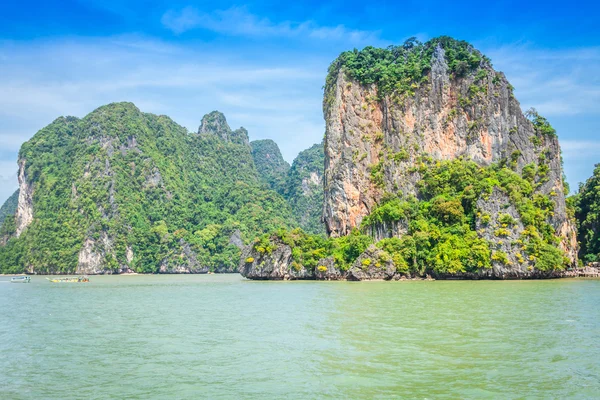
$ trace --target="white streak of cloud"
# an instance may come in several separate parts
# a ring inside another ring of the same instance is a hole
[[[8,197],[13,194],[18,187],[17,176],[17,171],[18,169],[16,161],[0,161],[0,207]]]
[[[504,72],[515,88],[515,94],[525,108],[534,107],[546,116],[569,116],[583,114],[600,114],[600,78],[597,72],[600,68],[600,47],[596,47],[576,49],[536,49],[529,45],[517,44],[484,51],[491,58],[496,68]]]
[[[237,36],[267,37],[284,37],[289,38],[294,37],[324,40],[343,40],[354,43],[374,41],[378,36],[378,32],[349,29],[343,25],[331,26],[320,26],[313,21],[295,22],[290,21],[274,22],[266,18],[262,18],[250,13],[244,7],[233,7],[226,10],[217,10],[210,13],[201,12],[194,7],[186,7],[178,11],[169,9],[163,16],[161,21],[164,26],[177,35],[193,29],[203,29],[226,35]]]
[[[600,157],[597,156],[600,154],[600,141],[578,140],[561,140],[561,147],[563,154],[565,158],[569,158],[580,159],[586,157],[597,157],[600,162]]]
[[[5,56],[0,68],[0,146],[4,151],[0,156],[10,160],[11,172],[6,178],[15,185],[16,153],[21,144],[60,115],[84,116],[99,106],[116,101],[133,101],[142,111],[168,115],[191,130],[196,130],[204,114],[216,109],[225,113],[232,127],[246,126],[252,139],[275,138],[285,158],[291,162],[298,152],[321,140],[324,128],[321,106],[323,81],[329,58],[295,57],[283,57],[268,61],[256,56],[250,48],[246,53],[234,54],[201,46],[180,46],[133,36],[97,39],[81,38],[66,40],[30,42],[0,41],[0,56]]]

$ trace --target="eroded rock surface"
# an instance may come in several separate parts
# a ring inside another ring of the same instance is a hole
[[[313,276],[302,266],[297,266],[293,264],[291,247],[280,242],[274,251],[261,253],[250,246],[243,252],[239,267],[239,271],[241,275],[247,278],[257,280],[282,280],[309,279]]]
[[[15,217],[16,221],[16,235],[18,238],[31,223],[33,220],[33,186],[29,183],[26,171],[26,159],[19,160],[19,172],[18,176],[19,188],[19,194],[17,208]]]
[[[396,274],[396,267],[390,258],[384,256],[383,251],[372,245],[361,255],[360,255],[349,270],[346,278],[353,281],[372,280],[392,280]]]

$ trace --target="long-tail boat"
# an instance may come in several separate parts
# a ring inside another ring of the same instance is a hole
[[[89,278],[85,276],[81,276],[77,277],[69,277],[51,278],[47,278],[50,282],[55,283],[85,283],[89,282]]]

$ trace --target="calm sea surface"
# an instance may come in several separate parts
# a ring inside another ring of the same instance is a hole
[[[600,398],[600,280],[380,282],[249,282],[237,275],[165,276],[93,276],[90,284],[52,284],[42,277],[33,277],[30,284],[7,284],[8,277],[0,277],[0,373],[0,399],[209,398],[408,398],[423,399],[446,398]]]

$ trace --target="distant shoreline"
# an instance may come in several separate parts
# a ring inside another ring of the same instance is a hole
[[[543,276],[506,277],[502,278],[488,276],[458,275],[448,275],[428,277],[418,277],[394,279],[364,279],[359,281],[355,281],[347,279],[282,279],[255,279],[243,277],[249,281],[344,281],[351,282],[396,281],[447,281],[490,281],[539,280],[567,279],[580,278],[585,278],[589,279],[600,278],[600,268],[588,268],[571,271],[565,271],[561,274],[555,274]],[[218,275],[237,274],[244,277],[238,272],[191,273],[143,273],[127,272],[125,273],[87,274],[74,273],[58,274],[0,274],[0,277],[35,276],[43,277],[58,276],[81,276],[81,275],[98,277],[99,276],[142,276],[179,275],[183,276],[188,275]]]
[[[84,275],[87,276],[131,276],[140,275],[144,276],[173,275],[210,275],[239,274],[239,272],[216,272],[211,274],[207,273],[141,273],[129,272],[127,273],[116,273],[94,274],[70,273],[39,274],[34,273],[34,274],[21,273],[9,274],[0,274],[0,277],[4,277],[6,276],[10,277],[17,276],[65,276],[69,275],[74,276]]]

